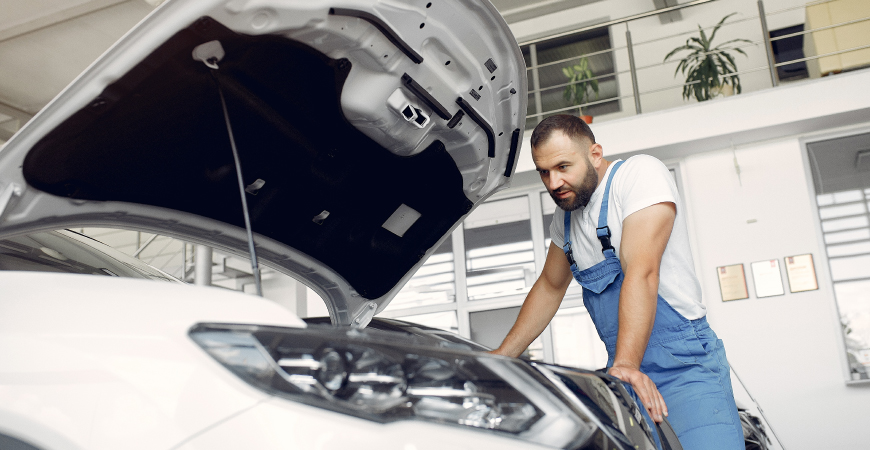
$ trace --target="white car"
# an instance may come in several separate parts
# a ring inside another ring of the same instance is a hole
[[[513,434],[515,439],[530,440],[539,426],[575,439],[570,446],[544,440],[552,448],[633,448],[636,442],[647,443],[637,448],[653,448],[649,429],[638,425],[638,410],[619,381],[602,373],[546,365],[481,355],[487,348],[451,333],[397,320],[374,318],[364,332],[356,328],[333,328],[328,317],[304,319],[310,326],[299,330],[299,320],[266,301],[267,316],[251,318],[252,298],[227,291],[189,287],[158,270],[90,238],[68,230],[35,233],[0,240],[0,272],[10,299],[12,310],[3,326],[6,349],[5,399],[20,408],[22,398],[30,398],[28,411],[7,411],[0,421],[0,449],[133,447],[131,437],[143,448],[199,448],[203,445],[167,445],[167,440],[206,442],[208,447],[308,448],[330,437],[366,424],[328,431],[317,425],[325,418],[316,415],[311,435],[292,428],[294,435],[275,438],[275,432],[241,419],[220,423],[236,409],[264,421],[260,405],[273,396],[381,423],[418,420]],[[264,392],[247,399],[227,392],[228,387],[214,379],[206,353],[251,386]],[[439,430],[433,445],[496,445],[531,449],[540,446],[498,442],[504,437],[480,436],[462,437],[460,430]],[[221,431],[209,431],[210,438],[184,439],[185,427],[179,428],[181,418],[201,427],[217,419]],[[95,424],[112,424],[111,429],[97,429],[98,445],[77,446],[56,436],[58,429],[71,433],[73,441],[93,432]],[[415,443],[397,426],[380,426],[391,441]],[[298,424],[306,421],[292,408],[265,422],[285,420]],[[153,281],[119,284],[109,276],[174,282],[150,286]],[[65,413],[67,424],[38,417],[46,411]],[[58,288],[33,288],[47,278],[38,272],[50,273]],[[665,449],[679,447],[674,434],[667,434]],[[275,314],[286,317],[285,326],[270,326]],[[36,447],[21,436],[31,436],[43,446]],[[47,361],[37,356],[49,353],[59,355]],[[204,295],[189,299],[191,289]],[[170,316],[175,324],[170,327],[163,321]],[[578,429],[560,429],[571,423]],[[173,293],[172,286],[185,290]]]
[[[525,64],[510,31],[496,10],[485,0],[347,0],[340,3],[310,0],[170,0],[154,11],[91,66],[0,150],[0,257],[31,263],[30,269],[0,271],[0,448],[53,450],[140,449],[539,448],[654,449],[655,436],[621,386],[608,376],[496,356],[389,333],[362,330],[472,209],[508,183],[516,164],[527,107]],[[276,303],[241,293],[150,280],[130,263],[99,263],[100,254],[51,243],[52,238],[102,248],[59,228],[90,226],[126,228],[158,233],[252,258],[255,276],[259,259],[307,284],[325,300],[335,329],[309,326]]]

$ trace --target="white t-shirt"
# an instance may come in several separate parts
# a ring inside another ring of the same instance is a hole
[[[690,321],[705,316],[706,309],[701,302],[701,288],[695,273],[683,207],[673,178],[666,166],[656,158],[646,155],[637,155],[626,160],[618,169],[612,181],[607,222],[611,232],[611,242],[618,256],[621,242],[622,224],[624,218],[644,208],[663,202],[673,202],[676,206],[676,217],[672,232],[662,257],[658,293],[664,299],[678,312]],[[582,271],[604,260],[601,244],[596,235],[602,199],[608,177],[616,162],[612,162],[608,168],[603,179],[594,192],[587,206],[571,212],[571,239],[574,258],[578,268]],[[564,211],[556,207],[550,230],[553,243],[561,248],[564,244]]]

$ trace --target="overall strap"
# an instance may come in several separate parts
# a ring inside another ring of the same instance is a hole
[[[610,241],[611,234],[607,222],[607,216],[609,201],[609,193],[612,180],[616,171],[624,161],[617,161],[614,165],[610,172],[606,185],[599,218],[599,226],[596,230],[598,239],[602,242],[603,252],[607,257],[609,252],[609,256],[616,256]],[[568,260],[570,266],[575,266],[576,263],[573,257],[570,234],[570,225],[571,211],[565,211],[564,218],[564,244],[562,248]]]
[[[617,169],[621,166],[624,161],[617,161],[614,165],[610,172],[609,176],[607,180],[601,206],[599,217],[598,226],[596,230],[596,234],[602,245],[602,250],[605,256],[615,256],[615,250],[610,241],[611,233],[607,223],[609,203],[609,193],[612,181]]]
[[[571,211],[565,211],[564,218],[564,240],[563,251],[565,254],[572,269],[576,269],[576,262],[573,257],[573,255],[570,238],[570,225]]]

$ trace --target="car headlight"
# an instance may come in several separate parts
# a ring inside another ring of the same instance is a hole
[[[310,405],[383,423],[405,420],[422,420],[507,434],[536,443],[561,448],[580,448],[599,430],[584,414],[571,407],[556,389],[549,388],[546,378],[533,368],[519,360],[446,348],[418,345],[392,333],[326,328],[301,329],[242,325],[202,324],[191,329],[190,337],[219,362],[252,386],[272,394]]]

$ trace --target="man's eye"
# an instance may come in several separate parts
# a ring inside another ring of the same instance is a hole
[[[566,170],[568,166],[566,165],[562,165],[558,167],[560,168],[558,169],[562,170]]]

